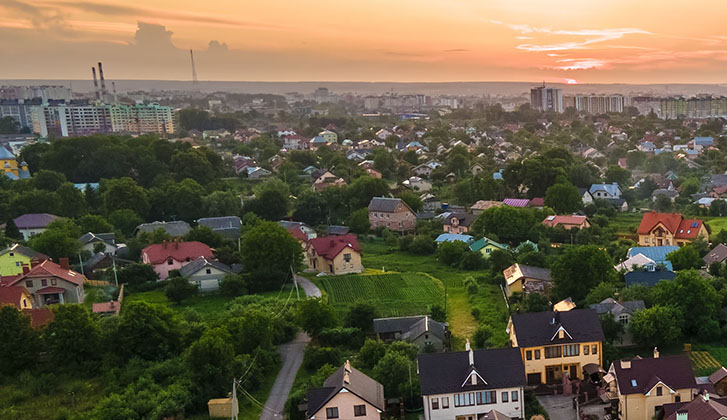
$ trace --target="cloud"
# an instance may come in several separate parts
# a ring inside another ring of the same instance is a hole
[[[213,53],[225,53],[229,51],[228,47],[226,43],[221,43],[216,40],[213,40],[209,42],[208,47],[208,52]]]
[[[448,49],[443,51],[446,52],[448,53],[451,52],[468,52],[471,50],[467,49],[460,48],[456,49]]]
[[[41,30],[45,30],[52,29],[66,31],[67,28],[64,22],[64,15],[60,10],[48,7],[40,7],[24,2],[17,0],[0,0],[0,8],[7,10],[11,14],[13,14],[17,17],[22,17],[28,19],[32,24],[34,29]]]

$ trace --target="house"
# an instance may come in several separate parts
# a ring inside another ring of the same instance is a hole
[[[476,216],[464,213],[450,213],[445,215],[442,222],[443,224],[443,229],[445,233],[463,234],[469,232],[471,224],[476,220]]]
[[[663,412],[663,420],[721,420],[727,418],[727,398],[721,398],[711,395],[708,391],[695,396],[691,401],[685,402],[684,401],[664,404],[662,408]]]
[[[335,175],[328,171],[325,171],[316,178],[313,183],[313,188],[319,192],[329,187],[336,186],[342,186],[347,184],[344,179]]]
[[[70,269],[67,258],[60,258],[60,265],[55,263],[50,260],[46,260],[30,268],[24,267],[24,273],[16,279],[10,282],[7,286],[24,286],[33,297],[33,307],[40,307],[52,304],[77,303],[83,303],[85,298],[84,289],[85,276]]]
[[[646,265],[651,263],[656,264],[655,261],[648,257],[640,253],[628,258],[622,262],[614,266],[614,270],[628,272],[632,271],[636,268],[640,268]]]
[[[184,221],[177,221],[165,222],[156,221],[151,223],[144,223],[136,227],[135,231],[135,235],[138,236],[142,233],[152,233],[159,229],[163,230],[168,235],[172,237],[180,237],[189,233],[191,229],[189,224]]]
[[[45,255],[19,244],[14,244],[0,251],[0,277],[16,276],[23,273],[23,268],[28,268],[49,258]]]
[[[676,275],[673,271],[663,268],[655,263],[647,263],[644,268],[639,269],[626,273],[624,277],[626,287],[637,284],[649,286],[651,287],[656,285],[660,281],[665,280],[670,281],[675,279]]]
[[[641,222],[637,230],[639,238],[639,245],[647,247],[652,246],[675,245],[681,246],[699,238],[708,239],[708,232],[702,220],[693,219],[685,219],[682,214],[676,213],[659,213],[652,211],[643,215]]]
[[[0,165],[5,176],[13,180],[24,179],[30,179],[30,173],[26,162],[24,161],[19,164],[14,154],[5,146],[0,146]]]
[[[320,137],[328,144],[333,144],[337,143],[338,139],[338,137],[336,133],[332,131],[328,130],[324,130],[318,133],[319,138]]]
[[[239,238],[242,225],[241,219],[237,216],[225,216],[221,217],[217,217],[201,218],[197,220],[198,225],[208,227],[214,232],[219,234],[231,240],[235,241]]]
[[[386,228],[393,231],[404,232],[413,230],[416,226],[416,215],[408,205],[402,200],[398,198],[373,197],[368,207],[370,224],[372,229],[382,228]]]
[[[116,252],[119,247],[116,243],[115,237],[116,233],[102,233],[96,234],[89,232],[80,237],[78,241],[80,245],[80,250],[89,252],[93,254],[97,252],[96,250],[97,246],[103,253],[112,254],[110,255],[116,254]]]
[[[483,166],[477,163],[475,163],[470,167],[470,171],[473,176],[477,176],[478,175],[484,170]]]
[[[509,246],[502,244],[498,243],[487,238],[484,237],[470,244],[469,249],[475,252],[480,252],[485,258],[489,258],[489,255],[495,250],[507,251]]]
[[[5,305],[12,305],[21,310],[33,308],[33,296],[23,285],[16,285],[14,286],[0,286],[0,306]]]
[[[630,360],[624,359],[613,362],[610,367],[608,373],[604,378],[608,384],[608,390],[607,395],[618,402],[618,417],[625,420],[651,420],[664,404],[691,401],[697,386],[694,372],[688,356],[680,355],[659,357],[658,349],[654,348],[654,358],[646,358],[636,357]]]
[[[423,211],[433,212],[442,208],[442,202],[434,195],[430,193],[425,193],[420,196],[420,198],[423,204]]]
[[[415,191],[427,192],[427,191],[431,190],[432,186],[431,182],[425,180],[417,176],[413,176],[402,182],[403,185]]]
[[[593,196],[591,194],[588,189],[584,188],[579,188],[579,192],[581,195],[582,201],[584,206],[586,206],[590,204],[593,204],[594,200]]]
[[[205,292],[218,290],[221,283],[225,276],[236,272],[227,265],[220,262],[203,257],[200,257],[179,268],[180,276],[186,279],[191,283],[196,285],[200,291]]]
[[[291,233],[291,235],[300,240],[306,242],[309,240],[317,237],[317,234],[315,230],[306,224],[302,222],[289,221],[285,220],[281,220],[277,222],[279,226],[283,227]]]
[[[348,234],[350,230],[349,227],[345,226],[337,225],[330,225],[326,227],[326,232],[328,236],[344,235]]]
[[[652,193],[651,198],[652,196],[652,201],[656,201],[659,196],[665,196],[670,199],[671,202],[674,202],[679,195],[679,193],[677,190],[659,189],[655,189]]]
[[[600,199],[621,198],[622,192],[618,184],[614,182],[610,184],[592,184],[589,190],[589,192],[594,199]]]
[[[512,418],[521,419],[525,417],[524,408],[524,388],[526,379],[522,360],[517,348],[508,348],[473,350],[467,340],[465,351],[424,354],[418,355],[418,369],[425,420],[449,420],[453,419],[468,420],[480,420],[496,411]]]
[[[703,259],[706,265],[708,266],[715,263],[723,263],[727,258],[727,247],[725,244],[719,243],[705,255]]]
[[[629,206],[627,201],[625,199],[621,198],[605,198],[607,199],[602,199],[605,201],[613,207],[620,212],[626,212],[629,210]]]
[[[342,419],[381,420],[385,411],[384,389],[382,385],[351,366],[347,359],[346,363],[324,381],[323,387],[310,389],[307,394],[307,405],[306,420]]]
[[[247,178],[252,180],[259,179],[271,176],[272,172],[268,170],[261,167],[255,166],[251,166],[246,168],[246,172]]]
[[[563,215],[550,215],[545,218],[542,222],[543,225],[547,226],[552,228],[561,227],[567,230],[576,229],[580,230],[586,228],[590,228],[590,223],[586,216],[576,215],[567,216]]]
[[[444,233],[439,235],[434,242],[438,244],[444,242],[452,242],[459,241],[464,243],[469,244],[474,241],[473,237],[469,235],[459,234]]]
[[[504,204],[502,202],[489,200],[479,200],[470,207],[470,211],[476,216],[482,213],[489,208],[498,207],[502,206]]]
[[[708,377],[708,381],[714,386],[714,388],[718,395],[723,396],[727,396],[727,368],[722,367],[716,371]]]
[[[584,378],[583,370],[588,365],[594,364],[598,366],[602,365],[602,344],[604,337],[599,317],[593,309],[575,309],[565,312],[548,311],[544,312],[512,314],[507,327],[510,337],[510,345],[519,349],[524,364],[528,385],[562,383],[565,375],[570,380]]]
[[[633,247],[628,250],[626,257],[630,258],[638,254],[642,254],[653,261],[658,265],[665,266],[668,271],[674,271],[671,262],[666,258],[668,254],[679,249],[679,247],[674,245],[670,245],[668,246],[640,247]]]
[[[416,316],[385,318],[378,318],[373,320],[374,332],[378,339],[389,342],[398,340],[405,341],[415,344],[419,347],[421,352],[427,352],[427,350],[439,351],[443,351],[447,345],[448,337],[448,328],[446,323],[438,322],[432,319],[427,314],[422,316]]]
[[[108,268],[116,267],[119,268],[134,262],[134,261],[123,259],[115,255],[114,255],[101,252],[94,254],[88,259],[83,261],[83,273],[90,279],[96,279],[103,280],[102,276]]]
[[[183,242],[177,241],[165,241],[160,244],[153,244],[147,247],[142,250],[142,262],[153,266],[155,271],[159,276],[160,281],[169,278],[169,272],[173,270],[178,270],[192,261],[201,257],[213,260],[214,256],[209,246],[203,243],[196,241]]]
[[[306,253],[307,260],[309,269],[315,270],[321,272],[335,275],[353,273],[360,273],[364,271],[361,259],[361,249],[355,234],[347,234],[334,236],[322,237],[309,240]]]
[[[506,282],[505,291],[508,297],[517,291],[525,295],[533,293],[547,294],[552,286],[552,281],[549,269],[521,264],[515,263],[503,271]]]
[[[48,213],[33,213],[29,214],[24,214],[12,220],[22,235],[24,240],[28,240],[33,236],[41,233],[45,231],[51,222],[60,218],[59,217]]]
[[[503,205],[507,205],[508,206],[522,208],[527,207],[528,204],[530,200],[528,199],[505,198],[503,201]]]
[[[641,300],[618,302],[611,298],[607,298],[597,304],[592,304],[588,306],[596,312],[600,316],[609,314],[625,328],[613,344],[618,347],[624,347],[633,345],[633,338],[628,328],[631,316],[636,312],[645,309],[645,303]]]

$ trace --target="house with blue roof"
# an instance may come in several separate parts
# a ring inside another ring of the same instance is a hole
[[[673,266],[666,258],[668,254],[679,249],[679,247],[675,245],[670,245],[668,246],[640,247],[631,247],[627,253],[627,258],[633,257],[639,254],[642,254],[653,261],[657,265],[664,265],[668,271],[673,271]]]
[[[667,270],[662,267],[654,263],[648,263],[644,268],[625,273],[624,277],[626,287],[634,285],[643,285],[651,287],[655,286],[661,281],[671,281],[675,279],[676,275],[673,271]]]
[[[712,137],[695,137],[692,141],[692,146],[694,150],[701,151],[704,147],[709,147],[714,145],[714,138]]]
[[[434,241],[438,244],[444,242],[452,242],[459,241],[464,243],[469,244],[474,241],[474,237],[469,235],[461,234],[457,234],[443,233],[438,236]]]
[[[618,184],[614,182],[615,183],[609,184],[592,184],[589,190],[589,192],[594,199],[621,199],[622,192]]]

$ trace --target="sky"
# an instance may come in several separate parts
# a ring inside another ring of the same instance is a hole
[[[102,60],[107,79],[191,80],[190,48],[194,51],[199,80],[242,81],[363,81],[436,82],[459,81],[540,81],[567,83],[727,83],[727,10],[720,0],[282,0],[0,0],[0,79],[89,79],[91,66]]]

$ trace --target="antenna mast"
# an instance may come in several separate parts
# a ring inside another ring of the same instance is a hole
[[[192,68],[192,80],[193,84],[197,84],[198,82],[198,80],[195,66],[194,59],[193,51],[194,50],[190,49],[191,62]]]

